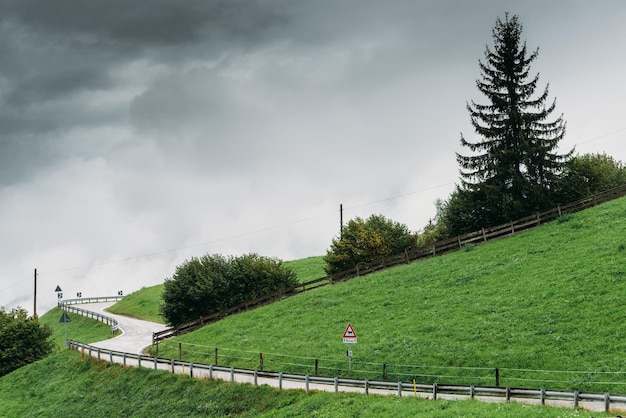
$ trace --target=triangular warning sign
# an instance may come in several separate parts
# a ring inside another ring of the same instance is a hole
[[[67,313],[65,312],[63,312],[63,315],[61,317],[59,322],[63,323],[70,322],[72,322],[71,321]]]
[[[357,336],[351,324],[349,323],[346,328],[343,335],[343,342],[346,343],[356,343],[357,339]]]
[[[351,324],[349,323],[343,335],[344,338],[355,338],[357,337]]]

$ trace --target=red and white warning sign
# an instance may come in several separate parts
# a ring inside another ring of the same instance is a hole
[[[349,323],[346,328],[343,335],[343,343],[357,343],[357,336],[351,324]]]

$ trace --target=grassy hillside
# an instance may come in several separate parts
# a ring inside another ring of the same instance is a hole
[[[54,308],[39,318],[40,322],[49,325],[53,331],[52,337],[59,349],[65,347],[65,338],[82,342],[89,343],[100,341],[113,337],[110,326],[98,321],[84,317],[74,313],[67,313],[71,321],[65,324],[59,322],[63,312],[60,308]]]
[[[314,359],[320,359],[320,374],[352,374],[359,377],[382,378],[383,364],[387,364],[387,377],[391,379],[483,384],[495,384],[494,368],[500,368],[501,385],[558,388],[626,393],[626,375],[626,340],[623,327],[626,308],[626,199],[619,199],[560,219],[552,223],[516,236],[484,244],[455,253],[399,267],[302,294],[247,312],[230,317],[190,334],[161,343],[158,356],[177,358],[181,347],[184,359],[213,363],[215,348],[219,348],[219,363],[255,368],[259,366],[259,352],[265,353],[265,369],[313,372]],[[353,346],[352,371],[347,372],[346,345],[342,344],[342,334],[348,322],[353,323],[359,342]],[[544,370],[568,371],[556,374]]]
[[[159,313],[159,307],[162,301],[161,297],[163,290],[163,284],[142,288],[141,290],[131,293],[107,309],[107,311],[117,314],[127,315],[154,322],[165,323]]]
[[[286,261],[284,265],[294,270],[298,278],[298,282],[302,283],[320,278],[326,276],[324,269],[325,264],[323,256],[316,256],[298,260]]]
[[[515,403],[501,404],[482,403],[477,401],[430,401],[408,397],[403,398],[314,392],[307,394],[301,391],[279,391],[266,386],[256,387],[249,385],[200,380],[149,369],[124,368],[83,358],[76,352],[64,351],[0,378],[0,417],[50,417],[83,416],[107,418],[113,416],[152,417],[156,416],[179,417],[221,417],[226,416],[249,417],[377,417],[385,416],[402,417],[459,417],[587,417],[590,413],[578,410],[523,405]],[[610,415],[595,412],[598,417]]]
[[[127,315],[150,321],[164,323],[159,313],[159,305],[162,303],[161,296],[163,292],[163,284],[153,286],[141,289],[128,295],[123,299],[112,306],[108,310],[113,313]],[[325,276],[323,256],[317,256],[298,260],[286,261],[285,265],[294,270],[300,283],[310,281]]]

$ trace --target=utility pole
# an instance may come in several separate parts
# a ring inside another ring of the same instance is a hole
[[[340,239],[342,239],[343,227],[343,208],[341,203],[340,205]]]
[[[34,304],[33,317],[37,317],[37,274],[37,270],[35,267],[34,272]]]

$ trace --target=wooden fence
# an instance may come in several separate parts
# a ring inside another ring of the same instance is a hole
[[[217,379],[233,382],[249,382],[255,385],[268,384],[283,389],[287,382],[296,382],[296,387],[304,388],[307,393],[312,389],[339,392],[360,390],[367,395],[371,393],[404,396],[418,396],[433,399],[449,397],[454,398],[460,397],[484,400],[498,398],[504,401],[527,402],[531,400],[543,405],[549,403],[556,405],[607,411],[612,410],[626,411],[626,396],[607,393],[602,393],[505,387],[452,385],[394,381],[360,379],[293,374],[195,363],[103,349],[71,340],[68,343],[69,348],[84,353],[101,361],[120,364],[126,367],[133,366],[166,370],[172,373],[185,374],[191,377]],[[292,383],[289,387],[295,387]]]
[[[466,245],[477,245],[481,243],[513,235],[533,228],[556,219],[563,215],[577,212],[626,195],[626,184],[577,201],[500,225],[488,228],[436,242],[431,246],[418,248],[382,258],[366,264],[358,265],[351,269],[303,283],[254,299],[220,312],[201,317],[194,321],[153,334],[153,344],[165,339],[192,331],[232,314],[268,304],[279,299],[323,286],[351,279],[402,264],[408,264],[415,261],[445,254],[462,249]]]

